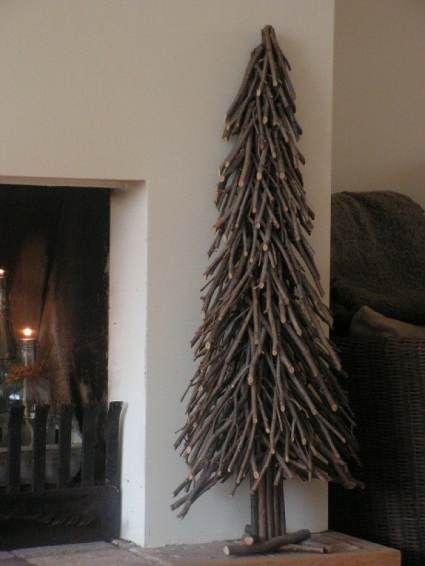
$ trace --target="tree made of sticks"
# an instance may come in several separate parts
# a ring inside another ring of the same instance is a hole
[[[296,145],[302,131],[296,118],[295,93],[289,74],[291,66],[280,48],[273,28],[267,25],[262,31],[262,42],[252,53],[240,88],[226,116],[223,139],[234,139],[233,146],[221,167],[216,200],[219,215],[215,227],[216,235],[207,255],[213,258],[205,273],[207,281],[202,290],[203,321],[192,342],[199,366],[188,388],[191,393],[187,408],[187,420],[175,443],[189,465],[189,474],[173,493],[176,499],[172,506],[183,518],[195,500],[217,483],[233,477],[235,490],[246,477],[251,482],[253,536],[265,540],[285,533],[283,481],[294,477],[339,482],[348,487],[356,485],[347,463],[358,458],[353,432],[354,422],[340,382],[344,372],[322,326],[332,324],[330,313],[321,299],[323,292],[308,235],[312,233],[314,214],[307,201],[300,166],[306,161]]]

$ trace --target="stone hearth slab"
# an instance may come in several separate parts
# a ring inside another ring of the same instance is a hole
[[[24,566],[29,564],[26,561],[16,557],[11,553],[10,552],[0,551],[0,566]]]
[[[130,565],[139,566],[144,566],[143,559],[125,550],[118,548],[114,545],[104,542],[89,543],[63,545],[48,547],[42,547],[23,549],[12,551],[13,555],[22,560],[19,564],[23,564],[35,566],[122,566]],[[4,565],[0,560],[0,566]],[[4,566],[8,566],[7,562]]]

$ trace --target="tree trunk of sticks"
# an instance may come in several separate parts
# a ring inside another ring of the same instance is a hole
[[[350,488],[358,484],[349,470],[349,461],[358,461],[353,419],[341,381],[346,376],[322,326],[332,324],[332,318],[321,298],[323,293],[313,251],[308,239],[312,231],[314,214],[307,200],[300,167],[306,161],[297,146],[302,130],[296,118],[295,91],[290,78],[290,66],[278,43],[273,27],[267,25],[262,31],[262,42],[252,53],[240,88],[226,116],[224,139],[234,138],[234,144],[220,168],[216,202],[219,214],[215,227],[216,235],[208,253],[213,258],[205,273],[207,281],[202,290],[203,321],[192,342],[198,366],[186,392],[191,391],[186,413],[187,419],[175,443],[189,466],[189,473],[174,492],[175,501],[172,505],[182,519],[197,499],[214,485],[233,477],[235,491],[243,480],[251,479],[252,523],[242,554],[261,549],[274,550],[287,541],[294,544],[308,536],[304,530],[296,536],[285,535],[283,480],[296,477],[306,480],[336,481]]]
[[[273,470],[268,470],[258,486],[257,491],[251,494],[251,518],[250,533],[253,539],[252,545],[258,540],[263,541],[275,537],[286,534],[286,519],[284,493],[284,481],[281,477],[275,485]],[[245,544],[251,542],[244,539]]]

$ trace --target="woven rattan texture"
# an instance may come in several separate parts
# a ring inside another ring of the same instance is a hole
[[[400,549],[403,553],[403,566],[425,566],[425,342],[406,340],[355,340],[346,338],[336,340],[344,366],[349,375],[348,387],[357,422],[357,434],[360,444],[363,469],[360,473],[365,485],[365,490],[347,491],[333,484],[330,490],[330,528],[351,534]]]

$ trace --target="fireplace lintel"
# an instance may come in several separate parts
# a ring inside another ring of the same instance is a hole
[[[19,186],[33,186],[56,187],[71,187],[90,188],[127,189],[138,188],[145,183],[141,180],[133,179],[115,179],[81,178],[46,177],[20,176],[0,175],[0,185],[16,185],[19,189]]]

